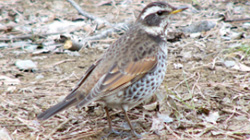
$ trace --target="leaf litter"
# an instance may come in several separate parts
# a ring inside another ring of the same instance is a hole
[[[249,52],[250,40],[249,20],[241,20],[250,18],[250,5],[248,1],[210,1],[200,0],[193,3],[181,0],[177,1],[169,0],[172,5],[189,5],[189,10],[175,16],[168,32],[176,32],[168,44],[169,48],[168,69],[164,82],[153,98],[146,103],[129,111],[130,117],[138,132],[143,133],[145,139],[250,139],[250,93]],[[64,43],[57,41],[64,35],[72,39],[79,41],[92,35],[97,35],[111,27],[104,25],[98,25],[93,21],[79,15],[75,9],[66,1],[5,1],[1,2],[0,51],[0,94],[0,139],[99,139],[107,133],[108,129],[105,114],[101,106],[94,103],[82,109],[71,108],[56,115],[47,121],[39,122],[36,118],[37,114],[60,101],[67,95],[87,69],[107,48],[115,40],[125,31],[115,32],[103,38],[87,42],[84,48],[75,54],[68,50],[63,50]],[[84,10],[113,24],[120,23],[135,19],[139,12],[149,1],[133,1],[129,2],[107,1],[76,1]],[[120,131],[128,131],[124,124],[124,115],[118,111],[112,110],[111,115],[114,127]],[[28,60],[36,63],[36,71],[30,71],[20,70],[15,64],[19,60]],[[204,23],[212,26],[204,29],[200,29]],[[112,135],[109,139],[123,139],[118,136]],[[56,26],[51,26],[56,23],[61,23]],[[184,29],[189,32],[182,33]],[[199,26],[199,32],[195,27]],[[193,27],[196,31],[190,31]]]

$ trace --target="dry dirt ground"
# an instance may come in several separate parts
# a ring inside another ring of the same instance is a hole
[[[129,111],[129,115],[137,131],[143,134],[143,139],[250,139],[250,24],[250,3],[243,0],[204,0],[182,1],[169,0],[168,2],[175,6],[186,5],[191,8],[181,13],[172,17],[171,31],[175,31],[202,21],[208,21],[216,25],[208,31],[199,31],[195,33],[186,32],[169,43],[168,69],[164,82],[152,100]],[[72,108],[58,114],[46,121],[37,121],[36,116],[43,111],[63,99],[74,87],[91,63],[98,59],[108,46],[120,36],[123,31],[113,33],[105,38],[90,42],[79,53],[61,49],[64,44],[57,41],[62,34],[68,37],[79,38],[96,35],[112,27],[97,28],[96,23],[79,14],[67,1],[46,0],[11,0],[0,2],[1,27],[0,42],[0,139],[99,139],[108,132],[108,124],[102,106],[94,103],[88,107],[80,109]],[[151,1],[111,1],[86,0],[77,2],[83,10],[115,24],[129,20],[134,20],[139,11]],[[120,111],[111,110],[114,129],[121,131],[129,132],[124,116]],[[32,60],[38,68],[31,70],[19,70],[15,63],[19,60]],[[43,33],[43,36],[33,36],[19,39],[14,37]],[[59,26],[80,22],[84,24],[79,27],[74,25],[57,28]],[[122,139],[127,137],[111,135],[108,139]],[[53,22],[62,22],[62,25],[50,26]],[[246,19],[237,22],[229,20]]]

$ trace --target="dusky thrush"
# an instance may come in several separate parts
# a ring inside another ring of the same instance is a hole
[[[152,96],[155,91],[161,84],[165,76],[167,63],[167,51],[166,37],[167,31],[166,29],[168,25],[170,15],[175,14],[188,8],[183,6],[176,8],[165,2],[152,2],[145,7],[140,14],[135,22],[130,26],[129,30],[110,46],[106,51],[102,57],[89,67],[84,76],[80,80],[70,94],[66,96],[64,100],[55,105],[38,115],[38,120],[45,120],[59,112],[72,106],[83,107],[81,106],[86,106],[93,102],[99,102],[103,104],[108,120],[110,132],[115,132],[112,128],[111,121],[108,110],[108,107],[122,110],[133,134],[138,137],[140,137],[140,135],[136,133],[129,119],[127,112],[130,109],[140,104],[144,101]]]

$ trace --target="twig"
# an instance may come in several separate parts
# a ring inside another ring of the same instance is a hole
[[[177,84],[174,88],[175,91],[177,88],[178,87],[182,84],[191,79],[194,77],[195,77],[195,72],[194,74],[187,78],[186,78]]]
[[[77,43],[79,41],[72,41],[74,42],[78,44],[78,46],[84,46],[88,41],[95,40],[99,40],[104,38],[108,36],[114,32],[118,32],[123,29],[128,29],[129,24],[128,23],[124,23],[112,24],[105,20],[92,15],[82,10],[79,5],[78,5],[72,0],[67,0],[68,2],[72,4],[73,8],[74,6],[78,12],[82,15],[97,22],[98,24],[102,24],[103,23],[112,27],[112,28],[102,31],[101,33],[94,36],[88,37],[81,40],[83,41],[79,42],[80,44]],[[35,37],[42,37],[50,35],[61,34],[66,33],[64,32],[54,32],[56,33],[52,33],[36,34],[32,34],[16,36],[9,36],[0,38],[0,41],[8,41],[20,39],[31,39]]]
[[[177,139],[181,139],[180,138],[170,127],[166,124],[165,125],[166,128],[169,132],[170,130],[170,133],[174,135]]]
[[[57,82],[56,84],[58,85],[60,83],[64,81],[68,81],[71,77],[75,76],[75,75],[74,71],[70,76],[66,77],[65,78],[58,81]]]
[[[49,138],[60,128],[71,120],[71,118],[68,119],[61,123],[48,134],[48,138]]]
[[[235,114],[236,110],[236,107],[234,107],[234,109],[232,113],[223,123],[226,124],[225,129],[228,129],[228,122],[231,118],[232,120],[232,118]]]
[[[78,42],[74,41],[76,40],[71,40],[69,39],[67,40],[66,40],[63,46],[63,49],[65,49],[73,51],[78,51],[82,48],[82,44]]]
[[[82,10],[80,6],[73,0],[67,0],[80,14],[90,19],[95,21],[99,24],[103,24],[103,23],[110,26],[114,26],[106,20],[100,18],[90,14],[91,13],[88,13]]]
[[[250,18],[246,18],[232,19],[227,18],[229,17],[227,12],[225,15],[221,15],[222,19],[221,20],[225,22],[245,22],[249,20],[250,22]]]
[[[77,60],[73,59],[65,59],[67,60],[63,60],[56,63],[50,66],[51,68],[61,64],[64,63],[69,62],[73,62]]]
[[[229,19],[225,18],[224,21],[225,22],[243,22],[250,21],[250,18],[238,19]]]
[[[71,132],[70,134],[62,136],[63,137],[59,137],[59,139],[83,139],[89,137],[94,136],[104,131],[102,130],[105,128],[98,128],[96,129],[91,130],[85,131],[87,130],[82,130],[75,132]]]
[[[122,29],[127,29],[129,25],[126,23],[119,23],[117,24],[112,28],[102,31],[100,34],[93,36],[85,38],[83,41],[84,42],[92,40],[98,40],[103,39],[103,38],[108,36],[114,32],[118,32]]]
[[[114,32],[118,32],[122,30],[122,29],[127,30],[129,28],[129,24],[127,23],[118,23],[120,24],[116,24],[113,28],[108,28],[110,29],[105,30],[98,34],[93,36],[87,37],[83,39],[80,39],[82,40],[78,43],[77,41],[73,40],[71,41],[77,44],[81,47],[80,49],[86,45],[86,43],[87,45],[89,41],[97,41],[101,39],[105,38],[110,35]]]
[[[82,39],[81,43],[80,41],[79,43],[83,44],[78,46],[84,46],[86,45],[88,41],[95,40],[99,40],[104,38],[108,36],[112,33],[114,32],[118,32],[122,29],[124,29],[128,28],[129,24],[127,23],[120,23],[113,25],[115,24],[112,24],[106,20],[100,18],[90,14],[82,10],[80,6],[76,3],[75,4],[74,0],[66,0],[75,8],[76,8],[77,11],[82,15],[90,19],[95,21],[99,24],[102,24],[103,23],[112,27],[112,28],[106,30],[101,32],[100,34],[93,36]]]
[[[0,38],[0,41],[8,41],[20,39],[30,39],[36,37],[42,37],[46,36],[59,34],[63,34],[65,32],[55,32],[53,33],[36,34],[31,34],[25,35],[13,36],[9,36]]]

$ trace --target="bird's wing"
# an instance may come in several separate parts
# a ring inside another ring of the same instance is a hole
[[[109,71],[104,75],[103,75],[93,88],[89,94],[87,95],[85,99],[80,102],[77,106],[81,106],[93,101],[93,100],[97,100],[104,96],[107,96],[123,88],[128,87],[132,83],[137,80],[144,76],[146,73],[150,71],[156,66],[157,62],[157,58],[156,56],[152,56],[150,57],[146,57],[138,61],[132,61],[128,63],[128,64],[121,68],[117,63],[113,65]]]

